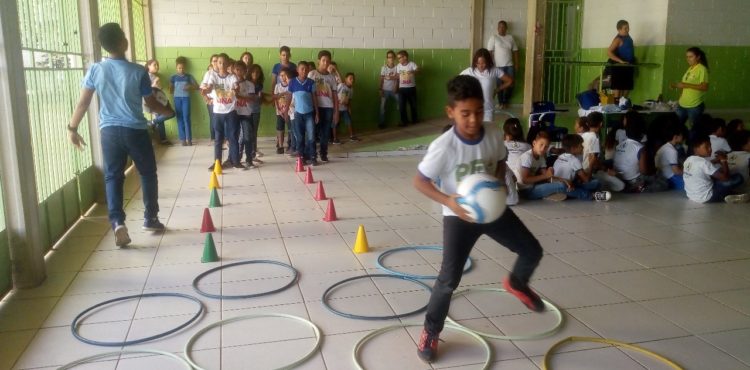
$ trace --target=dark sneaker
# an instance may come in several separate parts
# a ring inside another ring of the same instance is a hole
[[[433,362],[437,356],[437,354],[439,335],[437,334],[433,334],[429,333],[426,329],[423,329],[418,345],[417,353],[420,359],[427,362]]]
[[[246,169],[246,167],[239,162],[234,164],[231,166],[238,169]]]
[[[158,218],[145,219],[142,229],[146,231],[161,231],[165,230],[165,225],[160,222]]]
[[[608,191],[601,191],[593,193],[593,199],[598,202],[606,202],[610,200],[611,198],[611,193]]]
[[[131,243],[131,240],[129,236],[127,227],[123,224],[119,224],[113,223],[112,227],[113,227],[115,239],[115,245],[120,248],[124,247]]]
[[[316,160],[318,159],[312,159],[310,162],[311,165],[314,166],[318,166],[320,163]]]
[[[526,306],[531,310],[535,312],[543,312],[545,309],[545,305],[541,298],[528,287],[528,285],[524,285],[511,275],[503,280],[503,285],[504,289],[515,296]]]
[[[165,140],[161,140],[160,143],[161,145],[166,146],[173,146],[173,143],[170,141],[166,139]]]
[[[337,138],[338,139],[334,139],[332,142],[332,144],[341,144],[341,141]]]
[[[233,166],[233,164],[228,160],[227,160],[223,162],[221,166],[223,167],[221,168],[232,168]]]
[[[329,160],[327,156],[328,155],[325,155],[321,156],[321,161],[326,163],[330,161]]]
[[[283,147],[279,147],[276,149],[276,153],[278,154],[282,154],[284,153],[284,149]]]
[[[361,140],[358,137],[354,136],[350,136],[350,141],[357,142]]]

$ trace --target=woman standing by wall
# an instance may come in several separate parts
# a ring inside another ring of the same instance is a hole
[[[680,123],[684,124],[689,119],[694,126],[698,118],[705,111],[705,103],[704,105],[705,94],[708,89],[709,77],[708,62],[704,51],[697,47],[692,47],[686,50],[686,59],[689,66],[687,71],[683,76],[681,82],[670,84],[671,88],[676,89],[682,89],[676,110]]]
[[[623,19],[617,22],[617,33],[608,49],[607,54],[609,58],[609,63],[626,64],[634,64],[635,60],[634,45],[633,40],[629,34],[629,23]],[[611,87],[615,98],[622,96],[627,96],[629,91],[633,90],[634,84],[634,77],[635,67],[629,66],[620,66],[614,65],[609,68],[611,75]]]

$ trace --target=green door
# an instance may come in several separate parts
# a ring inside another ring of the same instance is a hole
[[[574,65],[564,63],[571,61],[579,61],[581,45],[582,19],[583,7],[582,0],[548,0],[546,6],[546,13],[545,38],[543,99],[559,105],[574,104],[579,82],[578,68]]]

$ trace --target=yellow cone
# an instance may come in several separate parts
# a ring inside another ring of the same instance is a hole
[[[213,173],[214,173],[217,175],[221,175],[223,170],[221,165],[220,160],[216,159],[214,165]]]
[[[209,189],[220,189],[221,187],[218,181],[217,174],[214,172],[211,173],[211,178],[209,184]]]
[[[369,252],[369,247],[365,231],[364,226],[360,224],[357,232],[356,239],[354,247],[354,252],[358,254],[365,253]]]

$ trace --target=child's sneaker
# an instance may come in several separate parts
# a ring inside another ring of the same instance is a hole
[[[232,168],[233,166],[233,165],[230,160],[229,161],[228,159],[224,161],[221,166],[223,167],[221,168]]]
[[[437,350],[439,338],[439,334],[434,334],[430,333],[425,329],[423,329],[420,338],[417,351],[419,358],[426,362],[430,362],[434,361],[437,356]]]
[[[322,155],[321,157],[321,161],[325,163],[329,162],[329,160],[327,156]]]
[[[256,151],[255,157],[257,158],[259,157],[263,157],[264,155],[264,153],[260,151]]]
[[[115,245],[120,248],[124,247],[131,243],[131,240],[129,236],[127,227],[124,224],[112,223],[112,226],[114,231],[115,241]]]
[[[548,200],[558,202],[563,201],[567,199],[567,195],[564,193],[553,193],[543,198],[546,200]]]
[[[160,222],[158,218],[154,217],[154,218],[145,219],[142,229],[146,231],[152,231],[154,232],[161,231],[165,230],[165,225]]]
[[[545,309],[545,305],[541,298],[528,287],[520,282],[514,277],[511,275],[503,280],[503,285],[504,289],[515,296],[525,305],[531,310],[535,312],[543,312]]]
[[[318,166],[319,165],[319,161],[318,163],[317,159],[313,159],[310,161],[310,165],[314,166]]]
[[[247,168],[245,166],[240,163],[242,162],[238,162],[232,165],[232,167],[239,169],[243,169],[243,170]]]
[[[742,194],[732,195],[727,195],[723,200],[727,203],[733,204],[742,203],[746,203],[750,201],[750,194],[746,193]]]
[[[610,200],[611,198],[611,193],[608,191],[601,191],[597,192],[593,192],[593,199],[598,202],[606,202]]]
[[[361,140],[358,137],[354,136],[350,136],[350,141],[357,142]]]
[[[283,147],[279,147],[276,149],[276,153],[278,154],[282,154],[284,153],[284,149]]]

